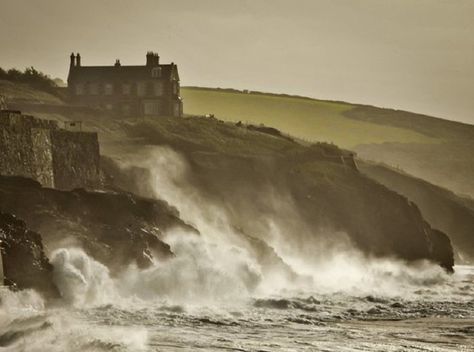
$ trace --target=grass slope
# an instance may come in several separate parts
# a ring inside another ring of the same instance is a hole
[[[4,97],[7,101],[14,102],[19,102],[23,101],[31,103],[46,104],[53,104],[62,105],[63,103],[59,98],[53,95],[43,91],[33,88],[27,84],[23,83],[13,82],[5,80],[0,80],[0,95]]]
[[[474,126],[404,111],[339,102],[325,101],[295,96],[269,94],[256,92],[244,92],[228,89],[217,89],[189,87],[181,89],[186,114],[215,114],[218,118],[229,121],[247,121],[253,123],[260,123],[277,128],[292,135],[306,140],[331,142],[345,148],[353,149],[363,158],[402,168],[411,174],[464,195],[474,196]]]
[[[254,92],[249,93],[228,89],[219,89],[184,87],[182,91],[185,113],[192,115],[214,114],[220,119],[228,121],[240,121],[276,127],[285,133],[305,140],[331,142],[345,148],[353,149],[363,158],[401,168],[413,175],[461,194],[474,197],[474,126],[403,111],[331,101],[325,101],[302,97]],[[88,120],[85,125],[102,132],[101,143],[116,143],[117,139],[108,138],[114,131],[120,134],[120,128],[111,124],[104,126],[100,114],[87,114],[71,111],[66,113],[46,111],[40,107],[45,105],[65,104],[57,97],[22,84],[0,80],[0,94],[6,97],[7,102],[13,103],[26,113],[30,113],[36,116],[61,120]]]
[[[435,143],[439,141],[429,136],[408,129],[351,118],[344,115],[354,107],[347,103],[323,101],[298,97],[253,93],[248,94],[236,91],[193,88],[183,88],[182,93],[184,101],[185,113],[198,115],[209,114],[214,114],[220,119],[228,121],[240,121],[255,123],[262,123],[282,130],[301,139],[333,142],[343,147],[351,148],[359,144],[391,142],[418,143]]]

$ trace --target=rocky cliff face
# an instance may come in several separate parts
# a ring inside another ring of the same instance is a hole
[[[179,151],[189,164],[190,168],[187,176],[190,182],[211,200],[226,209],[234,225],[251,234],[264,232],[263,225],[269,218],[279,223],[279,230],[289,245],[295,245],[297,250],[319,255],[317,249],[319,243],[327,243],[331,246],[348,239],[354,245],[369,256],[400,258],[409,261],[424,259],[432,260],[451,271],[453,265],[452,250],[449,238],[442,233],[435,231],[423,218],[417,206],[405,197],[372,180],[351,167],[319,158],[321,154],[327,154],[328,147],[333,155],[344,153],[336,147],[322,144],[306,147],[284,139],[255,132],[244,132],[218,121],[202,120],[187,128],[191,121],[182,122],[179,128],[179,135],[174,132],[175,126],[160,121],[130,125],[129,133],[134,137],[141,136],[144,143],[169,146]],[[135,171],[128,176],[135,179],[123,187],[148,183],[146,172],[142,176]],[[209,132],[212,138],[202,138]],[[146,191],[134,188],[134,192]],[[219,146],[220,141],[227,141]]]
[[[0,177],[0,208],[6,209],[24,219],[30,228],[41,233],[47,254],[60,247],[76,246],[85,249],[87,253],[108,266],[112,271],[121,269],[132,263],[137,263],[139,267],[145,267],[151,264],[153,258],[166,258],[173,255],[169,246],[161,240],[162,232],[173,227],[180,227],[192,232],[196,230],[181,221],[176,210],[161,201],[147,199],[123,192],[88,192],[83,190],[69,191],[61,191],[43,188],[37,183],[31,180],[13,177]]]
[[[20,289],[35,289],[47,297],[54,297],[58,296],[58,292],[52,282],[52,267],[44,251],[41,235],[28,229],[25,222],[10,214],[0,212],[0,248],[3,265],[3,278],[4,284]]]
[[[452,240],[455,251],[459,259],[466,262],[474,262],[474,200],[458,196],[452,192],[423,180],[412,176],[401,171],[383,165],[371,163],[360,163],[360,168],[363,173],[391,189],[405,196],[417,204],[421,211],[424,218],[434,227],[448,234]]]

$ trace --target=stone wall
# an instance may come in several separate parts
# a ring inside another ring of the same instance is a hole
[[[63,130],[54,130],[51,134],[52,143],[53,167],[55,187],[61,189],[69,189],[85,187],[88,188],[93,188],[98,185],[100,178],[100,158],[98,138],[96,133],[82,132],[75,132]]]
[[[0,125],[0,171],[2,175],[12,176],[15,175],[31,178],[35,178],[36,174],[33,168],[33,150],[31,134],[31,129],[27,129],[21,130],[16,126]]]
[[[32,152],[32,158],[33,178],[46,187],[54,187],[55,185],[54,171],[52,167],[53,163],[51,132],[50,130],[38,128],[34,128],[31,130]]]
[[[30,178],[40,182],[43,186],[62,189],[70,189],[83,187],[90,188],[96,187],[100,184],[99,147],[97,133],[68,131],[60,129],[55,121],[43,120],[12,111],[0,111],[0,174],[7,176],[20,176]]]

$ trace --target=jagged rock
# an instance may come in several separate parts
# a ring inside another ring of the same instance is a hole
[[[431,244],[432,244],[431,248],[432,258],[436,261],[444,268],[449,272],[453,272],[454,262],[454,256],[453,249],[451,245],[451,241],[447,235],[441,231],[432,228],[430,235]]]
[[[37,232],[32,231],[27,228],[25,222],[10,214],[0,212],[0,247],[3,265],[4,284],[21,289],[34,289],[48,297],[56,297],[58,292],[52,281],[52,266],[45,254],[41,237]]]
[[[43,234],[43,240],[48,249],[48,254],[60,247],[81,247],[90,255],[109,267],[113,272],[135,262],[139,267],[148,267],[156,257],[163,259],[173,255],[169,246],[160,238],[163,231],[171,227],[182,227],[189,231],[196,231],[180,219],[177,211],[164,202],[148,199],[124,192],[91,192],[80,189],[72,191],[61,191],[42,187],[38,184],[18,177],[0,177],[0,206],[22,217],[32,229]]]

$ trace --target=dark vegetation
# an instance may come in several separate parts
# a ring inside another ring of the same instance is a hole
[[[33,66],[27,68],[23,71],[13,68],[6,70],[0,67],[0,80],[5,80],[13,82],[28,84],[30,86],[36,89],[44,91],[55,95],[57,86],[56,82],[47,75],[37,70]]]

